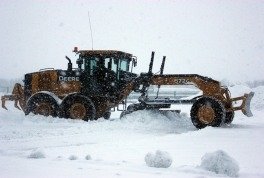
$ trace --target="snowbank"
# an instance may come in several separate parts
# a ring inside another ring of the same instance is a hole
[[[214,172],[217,174],[224,174],[228,176],[234,177],[238,176],[239,168],[237,161],[232,158],[225,152],[221,150],[219,150],[212,153],[206,153],[202,158],[201,166],[200,167],[206,170]]]
[[[36,150],[33,150],[28,156],[28,158],[38,159],[45,158],[46,157],[44,151],[40,149]]]
[[[150,167],[162,168],[166,168],[170,167],[170,166],[172,163],[172,159],[170,155],[166,152],[158,150],[157,150],[155,154],[151,153],[147,153],[146,157],[145,155],[145,160],[146,164]]]

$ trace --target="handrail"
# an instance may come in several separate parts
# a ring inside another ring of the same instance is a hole
[[[45,69],[40,69],[39,71],[52,70],[56,70],[53,68],[43,68]]]

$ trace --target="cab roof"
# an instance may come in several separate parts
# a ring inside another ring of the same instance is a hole
[[[116,57],[120,58],[121,57],[128,58],[132,58],[132,54],[120,51],[114,50],[80,50],[75,52],[78,54],[80,54],[80,56],[86,56],[103,57]]]

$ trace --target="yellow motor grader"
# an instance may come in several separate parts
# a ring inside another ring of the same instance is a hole
[[[223,123],[232,123],[234,116],[234,111],[240,110],[248,117],[252,116],[250,109],[250,102],[254,94],[253,91],[240,97],[231,98],[228,88],[221,86],[220,82],[214,80],[210,78],[194,74],[163,74],[165,59],[164,55],[160,70],[160,74],[153,74],[152,70],[154,58],[154,51],[151,55],[151,59],[148,72],[138,75],[132,72],[133,67],[137,65],[137,58],[131,54],[125,52],[113,50],[79,50],[76,46],[73,51],[77,56],[77,68],[73,68],[71,60],[66,56],[68,63],[68,67],[66,70],[56,69],[43,69],[37,72],[29,73],[25,74],[24,85],[19,84],[15,84],[12,95],[5,95],[1,97],[2,103],[2,108],[6,108],[5,103],[7,100],[14,101],[14,106],[19,109],[22,109],[27,116],[30,113],[48,116],[76,119],[81,119],[86,121],[97,119],[101,117],[108,119],[111,114],[111,109],[123,102],[125,110],[121,113],[121,117],[138,110],[161,110],[165,108],[169,108],[174,104],[181,104],[188,103],[192,104],[190,115],[193,125],[199,129],[208,126],[218,127]],[[202,91],[202,95],[188,100],[174,99],[167,98],[163,99],[157,97],[151,100],[147,94],[148,89],[150,85],[155,85],[159,87],[162,85],[193,85]],[[132,91],[141,93],[137,104],[132,104],[126,107],[126,98]],[[234,106],[233,102],[241,100],[241,106]]]

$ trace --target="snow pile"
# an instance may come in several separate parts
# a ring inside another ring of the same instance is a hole
[[[170,155],[166,152],[158,150],[157,150],[155,154],[151,153],[149,153],[145,156],[145,160],[146,164],[150,167],[162,168],[166,168],[170,167],[170,166],[172,163],[172,159]]]
[[[91,160],[92,159],[90,155],[89,154],[85,156],[86,161],[87,160]]]
[[[79,158],[75,155],[71,155],[71,157],[70,155],[68,159],[71,160],[77,160]]]
[[[40,149],[36,150],[35,150],[31,152],[28,156],[28,158],[37,159],[45,158],[46,157],[44,151]]]
[[[206,170],[214,172],[217,174],[224,174],[228,176],[234,177],[238,176],[239,168],[237,161],[232,158],[225,152],[221,150],[219,150],[212,153],[206,153],[202,158],[201,166],[200,167]]]

